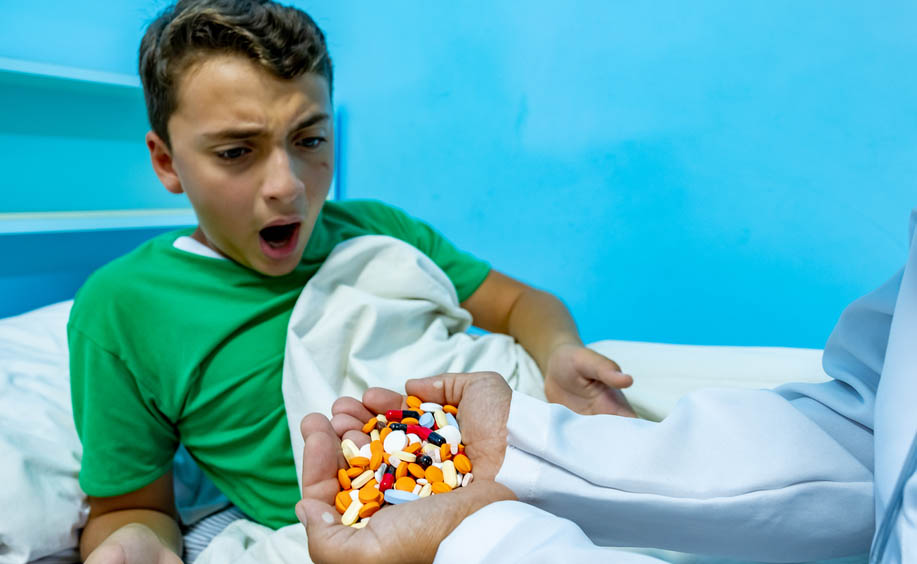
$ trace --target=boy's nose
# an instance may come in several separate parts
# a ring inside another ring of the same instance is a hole
[[[304,183],[297,177],[293,168],[291,159],[285,150],[275,150],[269,159],[267,165],[262,192],[265,199],[272,200],[282,203],[289,203],[294,201],[304,193]]]

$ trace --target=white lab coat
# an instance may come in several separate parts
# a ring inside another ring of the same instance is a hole
[[[648,557],[607,548],[613,546],[645,546],[755,560],[801,561],[872,552],[875,563],[917,562],[917,481],[915,474],[917,415],[917,243],[914,239],[917,209],[912,212],[910,257],[904,269],[878,289],[845,309],[824,350],[824,369],[834,380],[820,384],[789,384],[774,390],[708,389],[685,396],[664,421],[657,423],[611,416],[580,416],[563,407],[514,393],[508,423],[508,449],[497,480],[511,488],[521,501],[495,503],[468,517],[441,545],[435,562],[652,562]]]

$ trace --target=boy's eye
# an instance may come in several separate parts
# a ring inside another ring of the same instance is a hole
[[[247,148],[243,147],[237,147],[217,152],[216,154],[218,158],[229,161],[237,159],[241,157],[251,151]]]
[[[301,139],[298,143],[299,145],[306,148],[316,148],[326,141],[321,137],[308,137]]]

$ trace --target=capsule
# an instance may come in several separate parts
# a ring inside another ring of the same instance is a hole
[[[428,428],[424,427],[420,425],[408,425],[406,431],[408,433],[412,433],[418,436],[422,440],[427,440],[432,431]]]
[[[391,466],[386,468],[379,485],[379,491],[384,493],[384,492],[392,487],[394,483],[395,479],[395,468]]]
[[[446,439],[437,433],[431,431],[426,439],[428,442],[437,446],[441,446],[442,444],[446,443]]]
[[[394,431],[407,431],[408,427],[406,424],[393,422],[389,424],[389,428],[390,428]]]
[[[385,412],[385,418],[390,421],[399,421],[405,418],[411,417],[419,420],[420,415],[417,411],[411,410],[389,410]]]
[[[431,457],[427,455],[422,455],[417,458],[416,463],[425,469],[434,463]]]

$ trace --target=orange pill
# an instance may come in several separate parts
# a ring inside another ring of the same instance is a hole
[[[375,417],[370,418],[362,428],[362,432],[368,434],[375,428],[378,421]]]
[[[380,435],[379,440],[384,441],[388,434],[392,432],[392,429],[389,427],[385,427],[380,431]]]
[[[380,467],[383,461],[383,454],[380,452],[376,452],[371,455],[370,463],[369,468],[375,471]]]
[[[339,469],[337,477],[341,488],[346,490],[351,488],[351,479],[348,475],[346,469]]]
[[[464,453],[465,451],[465,447],[461,442],[458,446],[458,452],[460,453]]]
[[[444,443],[440,448],[440,456],[441,460],[445,462],[446,461],[452,458],[451,447],[448,443]]]
[[[416,478],[425,478],[425,471],[423,467],[416,463],[408,463],[408,472]]]
[[[389,453],[385,452],[382,453],[383,461],[386,464],[390,464],[389,455],[390,457]]]
[[[425,469],[425,477],[428,482],[433,483],[438,482],[442,482],[444,478],[441,470],[435,466],[431,465]]]
[[[357,467],[351,467],[346,470],[346,473],[349,478],[354,478],[358,476],[363,473],[363,468]]]
[[[452,405],[444,405],[442,410],[446,413],[449,413],[453,415],[457,415],[458,411],[456,407]]]
[[[358,513],[358,517],[363,518],[367,518],[371,516],[381,508],[380,504],[375,501],[369,501],[363,505],[360,509]]]
[[[414,442],[416,443],[412,443],[403,449],[403,453],[404,452],[411,454],[416,454],[422,447],[422,443],[418,442]]]
[[[349,461],[349,464],[353,467],[358,467],[365,468],[369,466],[370,462],[368,458],[361,456],[352,457]]]
[[[412,478],[408,476],[405,476],[400,478],[395,481],[394,488],[399,490],[411,492],[414,488],[417,482]]]
[[[456,470],[464,474],[472,471],[472,465],[470,459],[465,455],[460,453],[455,456],[453,460],[454,465]]]
[[[417,418],[411,417],[406,417],[401,420],[401,423],[408,425],[415,425],[419,424],[419,420]]]
[[[403,477],[407,476],[408,472],[408,463],[403,461],[396,468],[395,476],[396,480]]]
[[[436,494],[446,493],[452,491],[452,489],[447,483],[440,481],[432,483],[432,492]]]
[[[375,484],[370,485],[368,482],[365,486],[359,490],[358,498],[361,503],[367,503],[376,500],[379,492]]]
[[[346,512],[346,510],[352,502],[352,499],[349,491],[340,491],[335,497],[335,506],[338,511],[342,514]]]
[[[409,408],[415,409],[419,408],[422,403],[423,403],[421,399],[413,395],[409,395],[406,399],[406,403]]]

